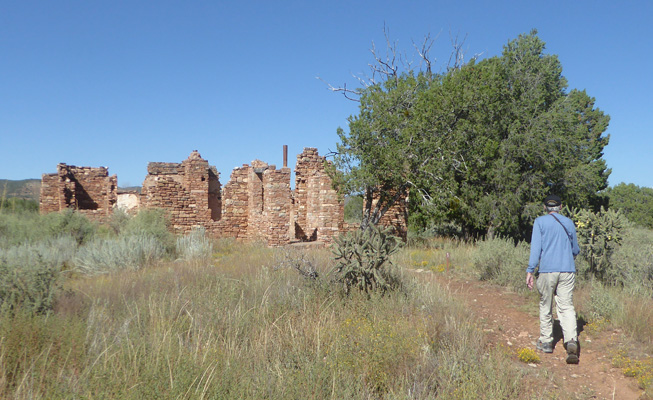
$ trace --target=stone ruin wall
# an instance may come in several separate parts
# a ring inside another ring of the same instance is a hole
[[[198,226],[204,227],[211,236],[218,238],[227,237],[248,241],[262,241],[271,246],[280,246],[291,242],[292,192],[290,188],[291,169],[286,167],[279,169],[260,160],[254,160],[250,166],[246,164],[233,170],[229,182],[221,189],[218,172],[195,151],[182,164],[170,163],[149,163],[148,174],[143,185],[140,207],[162,208],[170,211],[172,226],[176,232],[185,233]]]
[[[297,156],[295,187],[294,198],[294,221],[295,239],[302,241],[310,241],[319,240],[330,244],[338,234],[344,230],[344,201],[340,200],[337,193],[332,187],[332,182],[325,170],[325,157],[319,155],[316,148],[305,148],[303,152]]]
[[[393,233],[405,242],[407,240],[408,200],[408,196],[401,197],[390,207],[379,221],[378,225],[383,226],[389,226],[393,227]]]
[[[80,167],[59,163],[57,167],[57,172],[52,174],[43,174],[40,192],[40,213],[58,212],[72,207],[95,222],[107,222],[117,202],[117,179],[116,175],[109,176],[107,167]]]
[[[172,228],[176,233],[186,233],[196,227],[204,227],[211,237],[264,242],[269,246],[278,246],[301,241],[318,241],[328,244],[340,233],[357,228],[344,222],[344,201],[340,200],[325,169],[325,157],[319,155],[316,148],[306,148],[297,156],[295,190],[290,189],[291,169],[285,166],[280,169],[259,160],[233,169],[228,184],[221,186],[218,171],[195,151],[181,163],[152,162],[148,164],[146,177],[140,195],[133,193],[117,194],[117,180],[116,175],[109,177],[107,168],[76,167],[59,164],[57,174],[43,174],[41,192],[41,213],[74,208],[100,223],[106,221],[118,204],[129,204],[136,208],[160,208],[169,211]],[[405,233],[405,202],[393,207],[381,222],[401,227]]]
[[[194,151],[189,158],[181,163],[160,163],[156,162],[148,164],[148,174],[143,183],[140,202],[140,207],[147,208],[159,208],[167,210],[170,215],[173,230],[180,232],[188,232],[195,226],[199,225],[203,226],[215,216],[215,211],[208,206],[218,207],[221,203],[220,192],[214,188],[219,188],[219,176],[214,167],[209,167],[208,161],[201,158],[198,152]],[[215,189],[212,193],[209,189],[210,185]]]

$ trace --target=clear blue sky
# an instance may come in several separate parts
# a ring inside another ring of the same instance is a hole
[[[289,165],[294,168],[295,156],[305,147],[317,147],[322,155],[335,148],[337,127],[346,128],[346,117],[357,112],[357,105],[328,90],[325,83],[357,85],[352,75],[365,73],[372,59],[369,50],[373,41],[382,46],[384,23],[400,48],[411,51],[412,41],[421,42],[426,33],[439,37],[431,54],[439,59],[437,68],[445,65],[449,55],[451,34],[466,38],[464,49],[468,55],[496,56],[508,41],[535,28],[547,45],[546,52],[558,55],[570,88],[586,89],[599,108],[611,116],[605,159],[612,170],[610,185],[626,182],[653,188],[653,81],[651,69],[653,58],[653,1],[558,1],[536,2],[514,1],[253,1],[5,1],[0,2],[0,178],[15,179],[40,178],[42,173],[55,172],[59,162],[82,166],[108,166],[111,174],[117,174],[120,186],[141,185],[149,161],[181,162],[195,149],[221,172],[221,182],[226,183],[233,168],[256,159],[282,166],[282,145],[289,145]]]

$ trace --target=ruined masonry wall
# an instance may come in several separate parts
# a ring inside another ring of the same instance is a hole
[[[238,239],[246,239],[248,223],[248,194],[247,190],[248,186],[248,165],[244,165],[233,170],[229,181],[224,187],[222,196],[223,200],[222,216],[220,224],[215,224],[211,230],[221,237],[232,237]]]
[[[266,232],[268,246],[279,246],[289,243],[291,238],[290,233],[290,220],[292,204],[290,184],[291,172],[290,168],[285,167],[278,170],[272,168],[264,171],[264,207],[266,222],[265,232]]]
[[[316,148],[304,148],[303,152],[297,156],[295,189],[294,196],[294,221],[295,238],[304,241],[320,240],[326,243],[331,243],[335,237],[342,231],[344,222],[344,202],[339,200],[337,193],[331,186],[332,182],[325,170],[325,157],[319,155]]]
[[[141,205],[145,207],[166,209],[170,214],[172,227],[175,231],[185,233],[197,226],[206,226],[211,219],[213,210],[209,207],[210,203],[209,186],[219,187],[218,176],[214,167],[210,167],[207,160],[202,159],[198,152],[194,150],[189,158],[181,163],[148,163],[148,175],[145,179],[141,195]],[[213,206],[220,203],[220,198],[214,194]]]
[[[408,196],[401,196],[388,210],[379,221],[378,225],[386,227],[393,227],[393,233],[401,238],[405,241],[407,240],[407,221],[408,217],[407,213],[408,205]],[[373,201],[373,205],[377,202]]]
[[[320,156],[315,148],[306,148],[297,156],[295,190],[290,189],[291,169],[286,167],[280,169],[259,160],[234,169],[225,187],[220,184],[218,171],[194,150],[186,160],[179,163],[150,162],[147,168],[148,174],[144,181],[138,203],[134,208],[161,208],[169,213],[173,230],[178,233],[186,233],[195,227],[204,227],[210,235],[216,238],[234,238],[238,240],[261,241],[270,246],[280,246],[296,241],[319,241],[329,244],[339,233],[357,228],[344,223],[344,202],[340,200],[325,169],[325,157]],[[117,203],[117,180],[116,175],[109,177],[107,168],[75,167],[60,163],[56,174],[43,174],[40,205],[42,213],[60,211],[66,208],[75,208],[96,220],[103,221],[109,217]],[[399,234],[405,237],[405,201],[389,211],[381,222],[398,227]],[[132,192],[131,197],[139,196]]]
[[[62,199],[63,189],[59,187],[59,182],[60,180],[58,174],[43,174],[42,177],[40,192],[40,212],[44,214],[52,212],[57,212],[61,210],[60,200]]]
[[[117,176],[108,176],[108,169],[104,167],[93,168],[89,167],[78,167],[61,163],[57,167],[57,174],[42,174],[42,180],[40,202],[40,213],[57,212],[68,208],[74,209],[92,220],[100,222],[106,222],[112,213],[117,201]]]

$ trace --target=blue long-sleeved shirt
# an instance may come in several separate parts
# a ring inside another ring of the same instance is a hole
[[[555,212],[555,217],[563,224],[571,236],[571,243],[567,234],[561,225],[551,214],[539,217],[535,220],[532,235],[530,256],[527,271],[532,273],[539,263],[539,273],[558,272],[575,272],[575,267],[574,258],[580,251],[578,244],[576,233],[575,226],[572,220]]]

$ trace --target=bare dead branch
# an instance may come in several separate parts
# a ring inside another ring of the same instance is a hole
[[[315,78],[323,82],[327,85],[328,89],[334,92],[339,92],[343,94],[345,98],[349,100],[359,102],[360,99],[349,96],[351,95],[360,96],[362,93],[360,89],[352,90],[347,88],[346,82],[342,87],[336,87],[330,84],[319,77]]]
[[[455,38],[450,31],[450,38],[451,44],[453,48],[447,65],[447,69],[460,69],[464,63],[464,55],[463,46],[467,37],[467,35],[460,41],[457,33]]]
[[[425,36],[423,43],[419,48],[415,42],[413,42],[413,46],[417,52],[420,57],[422,62],[426,65],[426,71],[429,75],[432,71],[432,63],[438,60],[436,59],[431,60],[429,53],[435,41],[439,37],[439,33],[435,39],[431,39],[430,33]]]

